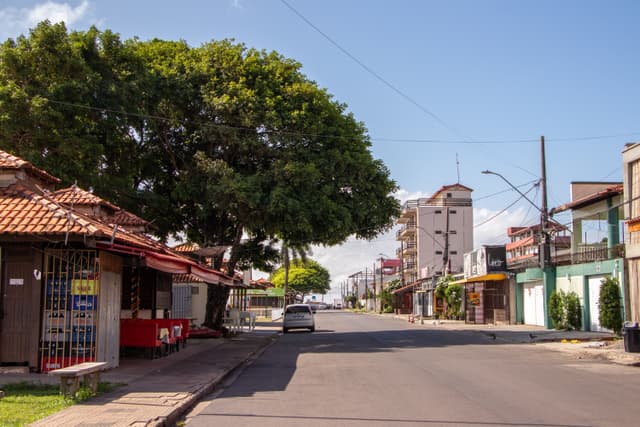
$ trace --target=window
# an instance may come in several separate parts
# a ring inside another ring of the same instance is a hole
[[[435,230],[435,234],[442,234],[442,231],[440,230]]]
[[[438,255],[442,255],[443,252],[440,250],[438,250],[434,252],[436,253],[434,254]]]
[[[442,214],[442,210],[435,210],[435,212],[433,213],[438,214]]]
[[[446,193],[446,197],[448,198],[452,198],[452,193]]]
[[[455,250],[453,250],[449,252],[451,253],[449,254],[453,255],[457,255],[458,252]]]
[[[457,231],[453,230],[449,231],[449,234],[457,234]]]
[[[455,210],[450,210],[449,213],[451,214],[455,214],[458,212]]]

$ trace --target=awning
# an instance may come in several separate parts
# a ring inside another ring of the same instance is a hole
[[[191,274],[206,283],[225,285],[232,286],[233,282],[231,278],[216,270],[197,265],[191,265],[190,270]]]
[[[149,249],[144,249],[115,244],[96,243],[96,247],[105,250],[140,257],[144,265],[149,268],[171,274],[191,274],[206,283],[216,284],[230,286],[234,286],[234,279],[219,271],[205,266],[200,265],[190,259],[176,255],[163,253]]]
[[[406,286],[393,290],[392,293],[395,294],[403,292],[410,290],[412,290],[418,284],[412,283]]]
[[[482,276],[472,277],[451,282],[448,284],[462,284],[479,282],[504,280],[508,277],[506,273],[493,273],[485,275]]]
[[[184,261],[187,261],[175,256],[146,251],[142,251],[144,263],[147,267],[160,271],[173,274],[185,274],[190,272],[190,265]]]

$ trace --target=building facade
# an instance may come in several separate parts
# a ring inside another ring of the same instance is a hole
[[[640,143],[626,144],[623,153],[623,175],[625,200],[624,207],[628,237],[625,243],[626,264],[628,277],[627,286],[625,290],[625,298],[628,303],[626,307],[626,318],[635,322],[640,321]]]
[[[448,274],[462,273],[464,268],[464,254],[473,250],[473,209],[471,195],[472,189],[460,184],[445,185],[430,197],[407,201],[404,205],[398,222],[402,227],[398,231],[396,237],[400,244],[397,253],[401,261],[400,276],[403,287],[396,291],[403,308],[410,306],[415,315],[433,315],[433,279]],[[421,291],[419,301],[414,298],[415,291]]]

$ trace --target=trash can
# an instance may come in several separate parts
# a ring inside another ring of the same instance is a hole
[[[640,329],[637,322],[625,322],[623,329],[624,344],[625,352],[640,352]]]

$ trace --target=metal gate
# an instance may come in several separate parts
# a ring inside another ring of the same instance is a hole
[[[96,361],[96,339],[98,324],[98,313],[97,309],[100,287],[100,272],[97,252],[93,250],[46,250],[45,255],[45,264],[43,279],[45,285],[42,333],[40,343],[40,370],[44,372],[89,361]]]

